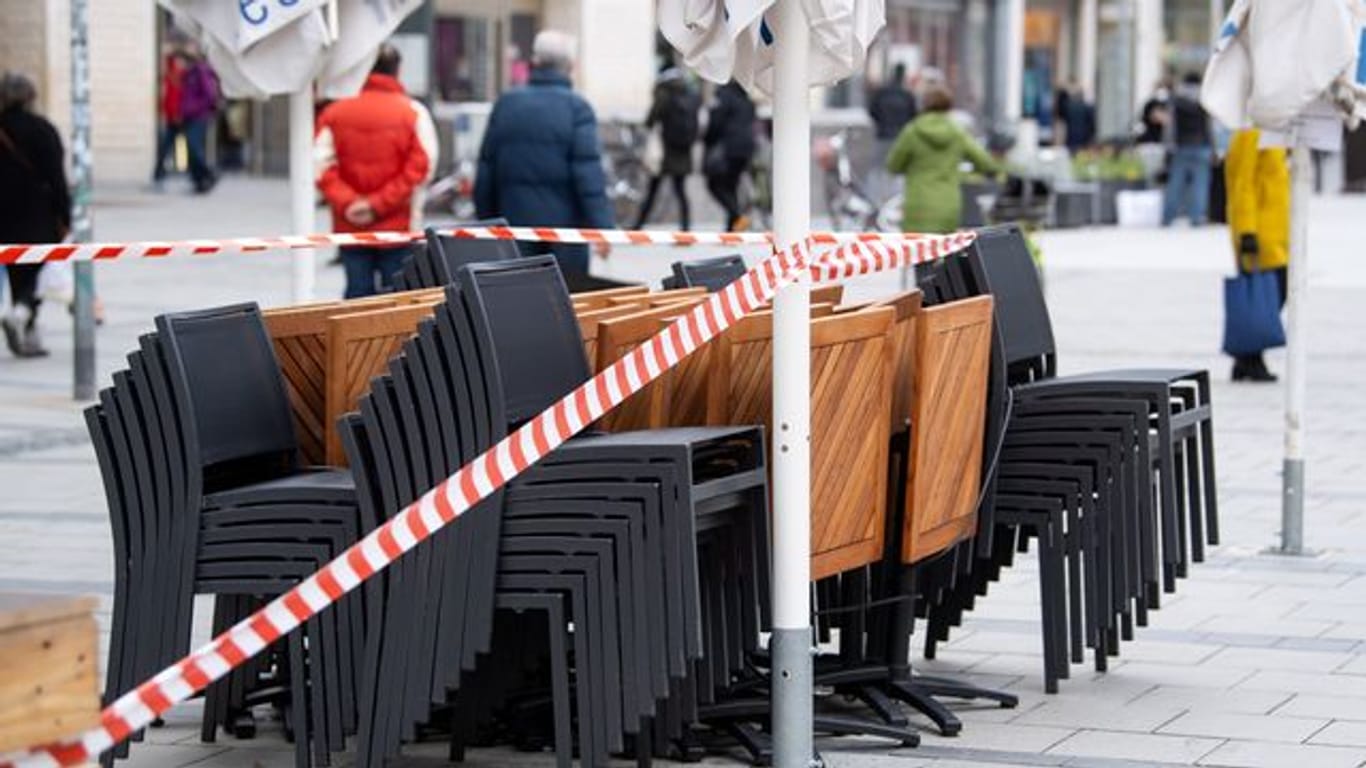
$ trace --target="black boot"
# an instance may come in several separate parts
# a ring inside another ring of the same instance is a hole
[[[1246,356],[1240,356],[1235,358],[1232,374],[1232,381],[1247,381],[1256,383],[1263,382],[1275,382],[1278,378],[1268,370],[1261,354]]]

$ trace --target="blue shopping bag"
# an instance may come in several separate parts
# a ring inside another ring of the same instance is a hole
[[[1280,315],[1279,285],[1275,273],[1266,271],[1244,272],[1225,279],[1224,288],[1225,319],[1222,349],[1229,356],[1241,356],[1257,354],[1264,350],[1285,345],[1285,334]]]

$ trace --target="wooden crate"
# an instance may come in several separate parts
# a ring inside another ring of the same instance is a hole
[[[92,614],[97,604],[96,598],[0,593],[0,754],[69,737],[98,724],[100,711],[98,672],[98,629]]]

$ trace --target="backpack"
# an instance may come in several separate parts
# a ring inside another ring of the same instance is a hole
[[[689,148],[697,139],[699,128],[699,106],[691,91],[680,89],[670,95],[661,118],[661,135],[664,145],[671,148]]]

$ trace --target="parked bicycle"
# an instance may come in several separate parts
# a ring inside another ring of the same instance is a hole
[[[816,162],[823,172],[825,205],[834,229],[840,231],[894,231],[899,229],[901,201],[901,195],[895,195],[879,204],[855,175],[849,151],[849,130],[843,129],[829,137],[817,140],[814,150]]]

